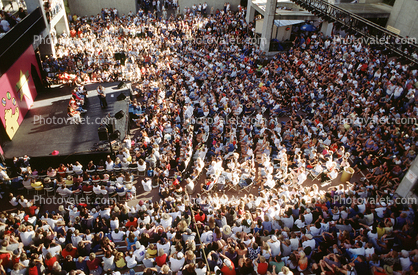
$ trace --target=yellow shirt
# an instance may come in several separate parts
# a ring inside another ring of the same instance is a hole
[[[378,237],[379,239],[386,233],[385,228],[383,228],[377,227],[377,231]]]
[[[65,180],[66,187],[67,186],[72,186],[73,184],[73,180]]]
[[[125,267],[126,265],[125,259],[122,257],[118,260],[116,261],[115,262],[116,267],[121,268]]]
[[[43,188],[43,186],[42,182],[34,182],[36,183],[31,183],[31,185],[34,189],[38,189]]]
[[[156,249],[152,249],[148,248],[147,251],[148,255],[153,258],[155,258],[157,255],[157,251]]]

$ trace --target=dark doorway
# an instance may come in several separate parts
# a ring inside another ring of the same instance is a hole
[[[31,72],[32,78],[34,82],[37,93],[41,92],[43,89],[42,81],[41,80],[39,76],[35,66],[32,63],[31,65]]]

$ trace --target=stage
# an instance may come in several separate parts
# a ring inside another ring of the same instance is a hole
[[[110,120],[105,118],[110,115],[112,121],[116,121],[115,129],[120,131],[120,139],[123,139],[128,132],[129,117],[128,110],[130,90],[127,86],[119,90],[117,87],[119,83],[101,83],[105,90],[108,107],[102,110],[96,89],[99,83],[85,85],[88,92],[86,102],[84,107],[88,111],[81,115],[81,123],[77,124],[70,123],[67,118],[67,108],[71,95],[72,88],[66,86],[62,86],[46,89],[38,95],[31,109],[29,110],[17,131],[12,141],[3,142],[4,155],[7,161],[15,156],[19,157],[27,154],[32,159],[43,158],[47,163],[51,157],[54,163],[59,159],[65,157],[68,162],[72,162],[73,157],[79,161],[82,155],[92,159],[102,158],[101,155],[110,153],[110,147],[102,146],[102,150],[94,150],[95,144],[99,143],[98,129],[100,126]],[[125,113],[123,118],[115,120],[114,115],[121,110]],[[122,93],[126,96],[125,100],[117,100],[117,97]],[[59,150],[59,156],[50,156],[54,150]]]

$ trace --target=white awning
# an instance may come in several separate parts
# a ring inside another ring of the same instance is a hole
[[[305,22],[305,20],[274,20],[274,25],[278,26],[276,27],[287,26],[297,24]]]

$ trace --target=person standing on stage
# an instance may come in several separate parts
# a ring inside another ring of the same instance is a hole
[[[107,108],[106,93],[105,95],[104,89],[102,85],[99,85],[97,88],[98,96],[100,100],[100,104],[102,109]]]

